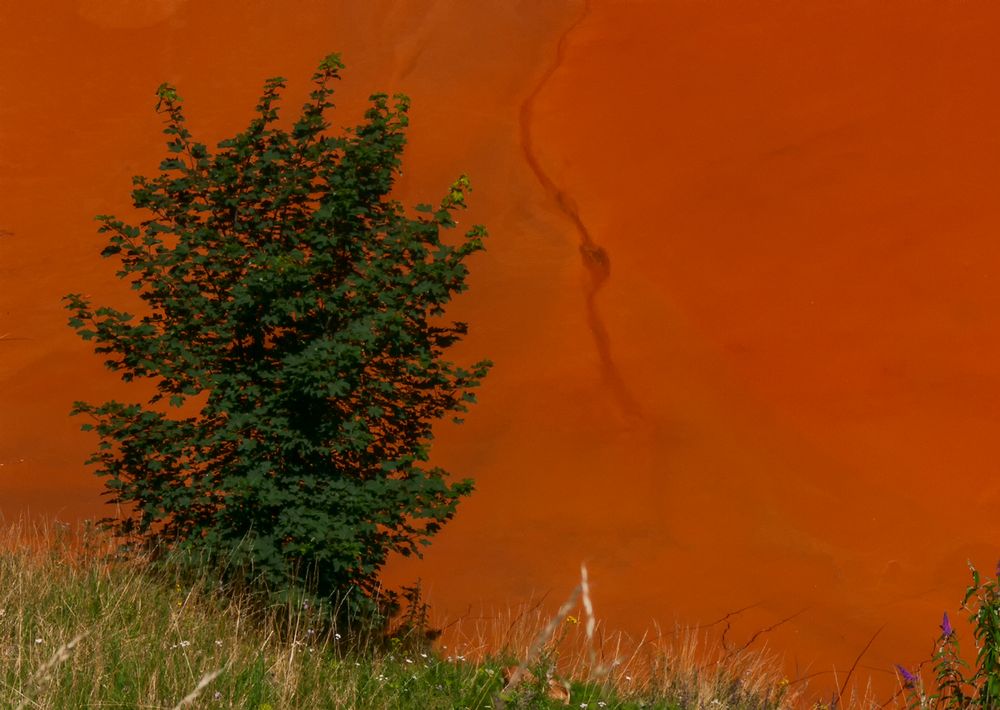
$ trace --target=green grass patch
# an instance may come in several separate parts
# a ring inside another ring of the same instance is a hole
[[[472,709],[570,707],[581,708],[780,708],[793,704],[775,664],[757,653],[728,659],[696,652],[694,635],[672,648],[646,642],[628,645],[620,639],[599,641],[578,616],[517,615],[516,619],[495,619],[506,640],[493,648],[485,639],[501,637],[482,630],[428,642],[423,628],[391,637],[369,631],[365,636],[324,626],[308,604],[270,606],[262,611],[248,598],[222,594],[204,580],[186,582],[153,573],[139,561],[111,560],[102,545],[82,545],[50,530],[28,531],[15,527],[0,536],[0,708],[247,708],[367,708]],[[505,687],[515,671],[523,677],[514,687]]]

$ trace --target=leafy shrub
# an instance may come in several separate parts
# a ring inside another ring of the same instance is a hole
[[[132,199],[145,218],[135,226],[107,214],[97,218],[109,240],[101,255],[120,259],[119,278],[126,279],[146,304],[141,317],[109,306],[94,306],[83,294],[66,295],[71,324],[126,382],[144,379],[156,386],[147,403],[75,403],[73,413],[91,416],[101,447],[89,460],[105,478],[108,502],[123,505],[127,516],[103,523],[132,544],[188,553],[279,587],[307,582],[323,596],[354,589],[370,597],[377,589],[378,573],[390,553],[414,554],[453,516],[459,499],[472,491],[470,480],[449,482],[445,471],[427,465],[433,422],[464,411],[490,364],[483,360],[465,369],[446,359],[445,352],[468,332],[465,323],[444,321],[444,306],[467,286],[465,258],[483,249],[484,228],[475,226],[462,237],[443,240],[471,187],[464,176],[453,184],[437,208],[419,204],[409,215],[391,193],[405,142],[408,98],[373,94],[363,124],[332,136],[326,116],[342,64],[335,54],[320,63],[309,99],[289,131],[278,126],[278,104],[285,79],[268,79],[249,128],[211,150],[191,138],[177,91],[166,83],[159,88],[157,111],[164,116],[168,152],[156,177],[135,177]]]
[[[1000,708],[1000,563],[997,567],[995,577],[984,582],[978,570],[970,563],[973,580],[962,601],[962,608],[968,612],[977,649],[975,670],[970,673],[968,666],[961,657],[958,635],[945,612],[933,660],[936,692],[929,694],[924,691],[920,677],[901,666],[897,667],[907,692],[909,707],[960,708]]]

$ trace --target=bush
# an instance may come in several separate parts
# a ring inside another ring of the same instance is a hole
[[[131,545],[190,553],[277,586],[310,582],[322,596],[356,590],[371,597],[389,553],[414,554],[453,516],[459,499],[472,491],[470,480],[449,482],[446,472],[427,464],[433,423],[464,411],[490,364],[484,360],[464,369],[445,358],[446,351],[467,333],[466,324],[443,320],[445,305],[466,287],[466,257],[483,249],[484,228],[475,226],[461,238],[442,239],[471,188],[465,176],[453,184],[437,208],[419,204],[409,214],[391,194],[405,140],[408,99],[374,94],[362,124],[332,136],[326,117],[342,64],[333,54],[320,63],[310,97],[289,131],[277,126],[282,77],[268,80],[249,128],[211,150],[191,138],[176,89],[164,83],[158,90],[157,111],[164,116],[168,152],[155,178],[134,177],[133,203],[146,217],[135,226],[109,215],[96,217],[109,240],[101,255],[120,259],[119,278],[126,279],[145,304],[141,317],[107,306],[95,307],[83,294],[66,295],[71,324],[126,382],[145,379],[156,386],[147,403],[75,403],[73,413],[90,416],[101,443],[89,461],[105,479],[108,502],[123,505],[127,515],[103,523]]]
[[[919,675],[897,665],[908,697],[908,708],[995,708],[1000,707],[1000,564],[997,565],[995,577],[984,582],[978,570],[970,563],[973,580],[962,601],[962,609],[968,612],[977,649],[975,669],[970,671],[961,654],[958,635],[945,612],[933,659],[936,691],[928,695],[924,690]]]

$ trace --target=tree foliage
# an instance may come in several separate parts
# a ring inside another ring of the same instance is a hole
[[[148,380],[156,390],[146,403],[75,403],[73,413],[89,415],[101,443],[89,461],[105,479],[109,503],[123,504],[127,517],[105,520],[114,533],[147,546],[191,551],[261,575],[272,584],[302,581],[307,572],[324,595],[354,587],[371,594],[389,553],[414,554],[453,516],[459,499],[473,490],[470,480],[451,481],[445,472],[427,464],[433,423],[464,411],[490,364],[485,360],[463,368],[446,358],[447,350],[467,333],[466,324],[444,319],[445,305],[466,287],[466,258],[484,247],[482,226],[446,240],[470,188],[464,176],[452,185],[438,207],[419,205],[409,212],[391,195],[405,141],[408,99],[374,94],[362,124],[333,136],[327,117],[342,64],[336,54],[320,63],[309,99],[289,130],[279,126],[278,106],[285,79],[269,79],[248,128],[211,150],[191,138],[177,91],[166,83],[159,88],[157,110],[164,118],[168,153],[155,177],[134,177],[133,202],[145,218],[135,225],[105,214],[97,218],[108,241],[102,256],[120,259],[119,277],[128,281],[145,305],[140,315],[93,303],[81,293],[66,296],[71,325],[124,381]]]

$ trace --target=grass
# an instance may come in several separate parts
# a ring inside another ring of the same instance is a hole
[[[105,541],[85,529],[79,536],[59,526],[34,526],[9,525],[0,532],[0,707],[21,708],[341,708],[547,708],[771,708],[792,707],[796,702],[773,659],[758,651],[726,655],[695,632],[629,642],[625,637],[605,634],[593,616],[585,579],[554,617],[536,608],[453,629],[432,647],[423,633],[380,636],[321,631],[314,610],[302,605],[273,606],[261,612],[249,598],[220,595],[203,580],[187,583],[150,572],[141,561],[114,560]]]

